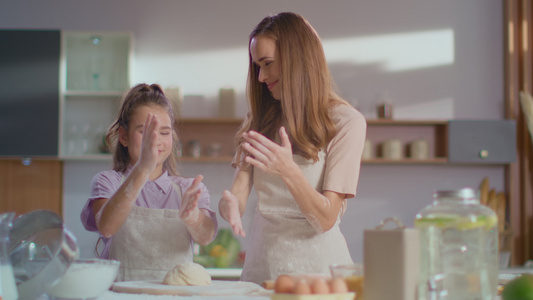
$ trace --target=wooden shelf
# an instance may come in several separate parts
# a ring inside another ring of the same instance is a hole
[[[377,165],[383,164],[384,165],[396,164],[405,165],[412,165],[441,164],[447,164],[448,162],[447,158],[436,158],[424,160],[416,160],[407,158],[402,160],[395,160],[376,158],[369,160],[362,160],[361,162],[362,164]],[[202,157],[196,158],[185,156],[180,158],[181,162],[185,162],[190,163],[190,162],[197,163],[230,163],[233,159],[233,157],[226,156],[214,157]]]
[[[439,157],[437,158],[428,159],[424,160],[420,160],[412,159],[408,158],[400,160],[396,160],[377,158],[369,160],[362,160],[362,164],[382,164],[386,165],[395,164],[409,165],[418,164],[447,164],[448,162],[447,158]]]
[[[243,121],[243,119],[237,118],[184,118],[182,119],[178,119],[176,120],[177,124],[238,124],[240,125]]]
[[[203,156],[196,158],[188,156],[184,156],[180,157],[180,162],[193,163],[230,163],[233,159],[233,157],[229,156],[219,156],[215,157]]]
[[[182,163],[230,163],[234,156],[234,137],[243,121],[241,118],[185,118],[176,120],[178,135],[182,143],[184,156],[179,159]],[[446,151],[446,136],[448,121],[444,120],[397,120],[376,119],[367,121],[367,138],[373,141],[376,148],[385,140],[391,138],[400,138],[406,145],[415,138],[423,138],[428,140],[430,144],[430,157],[425,160],[418,160],[407,158],[400,160],[381,159],[378,150],[375,154],[375,158],[361,161],[365,165],[441,165],[449,163]],[[81,156],[62,156],[61,160],[97,160],[104,161],[111,160],[111,154],[90,154]],[[201,146],[201,155],[198,159],[188,155],[188,144],[192,141],[197,141]],[[215,143],[222,147],[218,156],[208,156],[208,148]],[[71,95],[79,95],[72,91]]]
[[[442,125],[446,125],[448,124],[448,120],[405,120],[385,119],[368,119],[366,120],[368,125],[373,125],[396,126],[429,126]]]

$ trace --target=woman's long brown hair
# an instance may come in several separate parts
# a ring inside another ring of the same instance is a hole
[[[255,130],[273,140],[280,126],[285,126],[293,148],[293,153],[318,162],[318,152],[326,146],[336,133],[335,125],[329,114],[331,107],[337,103],[344,102],[333,90],[334,84],[331,77],[319,36],[310,24],[301,15],[287,12],[264,18],[255,28],[250,35],[249,44],[255,36],[264,36],[272,39],[276,42],[281,68],[281,100],[274,99],[264,83],[258,82],[259,68],[253,61],[249,51],[249,67],[247,85],[247,95],[250,105],[250,110],[244,122],[236,136],[237,156],[237,163],[243,158],[244,152],[240,146],[244,140],[242,134],[250,130]]]

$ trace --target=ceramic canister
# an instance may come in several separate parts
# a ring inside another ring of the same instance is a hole
[[[419,139],[412,142],[411,141],[410,148],[410,155],[412,159],[416,159],[421,160],[428,159],[429,155],[429,144],[427,140],[423,139]]]
[[[402,141],[398,139],[389,139],[383,143],[383,158],[388,159],[395,160],[399,160],[403,158],[402,143]]]

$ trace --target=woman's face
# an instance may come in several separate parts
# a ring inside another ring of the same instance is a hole
[[[151,113],[158,118],[160,127],[156,129],[157,135],[156,145],[158,152],[157,166],[161,167],[172,151],[172,144],[173,140],[172,133],[172,123],[166,110],[158,105],[143,105],[136,109],[130,120],[127,133],[122,135],[120,141],[123,146],[127,147],[130,158],[130,164],[135,165],[139,159],[141,153],[144,125],[146,121],[148,114]]]
[[[266,84],[274,99],[279,100],[281,99],[281,72],[279,56],[275,40],[265,36],[255,36],[250,42],[250,53],[253,61],[259,70],[258,81]]]

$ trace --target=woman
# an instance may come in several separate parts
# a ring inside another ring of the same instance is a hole
[[[328,273],[330,264],[352,262],[345,240],[339,228],[340,219],[346,207],[346,199],[355,196],[366,129],[366,123],[363,116],[335,93],[320,39],[315,31],[305,19],[297,14],[287,12],[264,18],[251,33],[249,41],[249,57],[248,94],[251,110],[236,137],[238,149],[233,165],[236,169],[231,191],[224,191],[219,207],[220,215],[229,222],[235,234],[246,236],[240,221],[251,189],[254,185],[259,197],[241,280],[259,283],[286,273]]]

